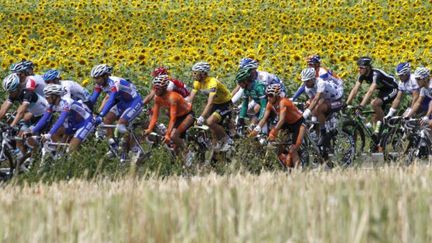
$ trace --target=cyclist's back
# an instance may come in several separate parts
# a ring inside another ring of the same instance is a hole
[[[223,104],[229,102],[231,99],[231,94],[227,87],[214,77],[207,77],[203,82],[195,81],[194,80],[193,87],[193,91],[196,92],[200,91],[202,93],[206,95],[208,95],[211,93],[216,93],[213,102],[215,104]]]
[[[25,85],[25,89],[36,92],[39,95],[43,97],[44,97],[44,95],[43,90],[46,85],[42,75],[32,75],[26,77]]]
[[[67,80],[61,80],[60,83],[64,88],[66,91],[66,95],[65,93],[64,97],[67,98],[74,100],[81,100],[84,102],[86,102],[88,100],[89,96],[89,92],[75,81]]]

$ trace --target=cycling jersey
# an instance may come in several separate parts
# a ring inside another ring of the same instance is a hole
[[[178,93],[184,97],[185,97],[189,96],[190,92],[184,83],[179,80],[173,78],[169,78],[169,83],[167,89],[169,91],[174,91]]]
[[[58,105],[50,105],[48,109],[45,112],[43,116],[32,130],[32,133],[39,133],[41,129],[45,126],[48,120],[50,120],[54,112],[59,112],[60,116],[52,127],[48,134],[52,135],[55,134],[61,126],[65,127],[66,129],[73,130],[78,130],[82,127],[93,127],[88,125],[89,123],[93,124],[93,119],[92,114],[88,107],[84,105],[81,101],[77,101],[67,98],[62,97]],[[89,133],[84,133],[80,131],[81,136],[76,136],[83,141],[88,134]],[[90,132],[88,128],[84,130]]]
[[[365,81],[370,84],[375,84],[377,85],[377,89],[381,91],[387,90],[387,91],[399,88],[394,77],[389,75],[383,71],[379,69],[372,69],[369,75],[361,75],[358,77],[358,81],[362,83],[364,81]]]
[[[164,95],[160,96],[155,96],[154,100],[154,104],[152,109],[153,113],[148,129],[151,132],[154,128],[158,119],[160,107],[168,108],[170,113],[169,118],[169,123],[166,134],[170,134],[173,129],[177,119],[181,117],[186,115],[192,111],[192,107],[190,103],[186,102],[186,101],[181,95],[176,92],[171,91],[167,91]]]
[[[18,97],[14,98],[10,96],[8,98],[8,102],[13,103],[16,101],[23,104],[27,103],[29,104],[28,111],[34,115],[32,116],[38,117],[42,115],[48,106],[48,104],[46,100],[43,96],[38,95],[36,92],[31,91],[27,89],[23,89],[18,96]]]
[[[302,112],[294,105],[294,103],[287,98],[281,98],[281,100],[273,106],[270,102],[267,103],[266,110],[271,112],[275,112],[278,116],[282,112],[286,112],[286,116],[283,118],[285,123],[289,125],[295,124],[297,122],[301,119],[303,118]]]
[[[110,76],[107,81],[106,86],[99,85],[95,85],[93,94],[90,96],[89,100],[91,104],[95,104],[99,96],[102,91],[106,93],[110,96],[107,102],[106,102],[99,115],[104,117],[116,103],[122,103],[126,106],[130,104],[131,105],[136,103],[136,101],[141,100],[141,96],[137,92],[135,85],[125,79],[113,76]]]
[[[281,97],[285,97],[286,93],[286,88],[284,84],[276,75],[263,71],[257,71],[257,75],[256,80],[257,80],[264,84],[265,86],[266,87],[271,84],[280,84],[281,86]],[[232,102],[235,103],[242,97],[243,97],[244,89],[242,88],[240,88],[236,94],[232,97]]]
[[[252,82],[251,87],[249,88],[244,89],[243,100],[242,105],[239,116],[241,118],[245,118],[247,114],[248,108],[249,98],[252,98],[255,102],[260,104],[260,109],[258,115],[258,119],[262,119],[264,115],[265,108],[267,103],[267,100],[265,92],[266,87],[263,83],[257,80]]]
[[[419,91],[420,89],[420,88],[416,80],[413,75],[410,75],[409,79],[405,82],[399,81],[398,86],[399,91],[400,91],[406,94],[411,94],[415,91]]]
[[[231,96],[230,92],[224,84],[223,84],[215,78],[213,77],[207,77],[204,81],[200,82],[195,80],[193,84],[193,88],[192,92],[196,93],[199,91],[204,94],[207,95],[211,94],[215,94],[213,102],[215,104],[221,104],[226,103],[231,100]]]
[[[314,87],[310,88],[309,88],[305,86],[305,91],[311,100],[312,99],[316,96],[317,93],[321,93],[323,98],[326,100],[331,101],[335,101],[341,99],[343,95],[343,93],[339,87],[333,83],[327,82],[321,79],[322,78],[317,78]]]
[[[31,76],[27,76],[25,82],[25,89],[36,92],[39,95],[43,97],[44,97],[44,93],[43,90],[46,85],[46,84],[41,75],[33,75]]]
[[[76,82],[68,80],[61,80],[60,83],[67,93],[62,97],[64,97],[68,99],[79,100],[83,100],[81,101],[85,102],[89,99],[90,95],[88,91],[79,84]]]
[[[327,82],[334,84],[337,89],[343,94],[343,81],[335,74],[330,70],[327,69],[323,67],[318,68],[320,69],[316,69],[316,78],[318,78]],[[293,95],[292,100],[296,100],[305,90],[305,86],[304,84],[296,91],[297,92]]]

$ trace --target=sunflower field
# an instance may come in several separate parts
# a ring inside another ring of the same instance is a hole
[[[134,1],[79,0],[75,1],[54,0],[28,1],[21,0],[13,1],[8,0],[0,2],[0,73],[2,78],[7,74],[9,65],[24,58],[31,60],[37,65],[36,72],[41,73],[51,68],[56,68],[64,72],[62,77],[88,83],[91,67],[101,62],[114,65],[115,75],[127,77],[144,85],[150,81],[149,71],[159,65],[169,66],[173,75],[190,82],[189,70],[193,63],[200,60],[211,62],[213,74],[231,86],[239,60],[243,57],[256,58],[260,63],[260,68],[278,75],[291,87],[291,83],[298,82],[299,71],[305,66],[304,57],[316,53],[321,55],[324,65],[334,70],[338,75],[347,80],[355,79],[356,73],[355,61],[359,56],[368,55],[373,56],[375,65],[391,73],[399,62],[410,61],[414,67],[430,64],[432,41],[432,1],[409,0],[375,1],[331,0],[309,1],[281,1],[277,0],[255,1],[234,1],[230,0],[212,1]]]

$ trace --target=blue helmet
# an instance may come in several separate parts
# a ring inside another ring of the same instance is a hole
[[[247,68],[250,69],[257,69],[258,67],[258,62],[255,60],[251,58],[242,58],[239,64],[239,69]]]
[[[307,58],[307,63],[309,64],[313,64],[320,63],[321,61],[320,56],[318,55],[312,55]]]
[[[60,78],[60,72],[54,69],[50,69],[52,70],[48,70],[43,76],[44,81],[47,82],[45,81],[50,81],[56,79],[56,78]]]
[[[399,75],[403,75],[410,74],[411,69],[410,64],[409,62],[403,62],[405,63],[401,63],[397,65],[396,70],[396,74]]]
[[[10,71],[14,73],[18,73],[23,72],[27,70],[27,66],[24,62],[20,61],[22,62],[15,63],[11,65],[9,69],[10,69]]]

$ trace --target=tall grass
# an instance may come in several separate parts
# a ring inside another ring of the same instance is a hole
[[[263,172],[259,175],[245,173],[221,176],[213,174],[201,177],[183,177],[171,176],[164,179],[157,177],[144,179],[131,176],[117,180],[100,178],[91,180],[74,179],[67,181],[13,185],[5,185],[0,194],[0,240],[7,242],[204,242],[432,242],[432,228],[429,224],[432,218],[431,204],[432,200],[432,170],[428,166],[419,165],[406,168],[384,167],[372,170],[358,169],[286,173]]]

